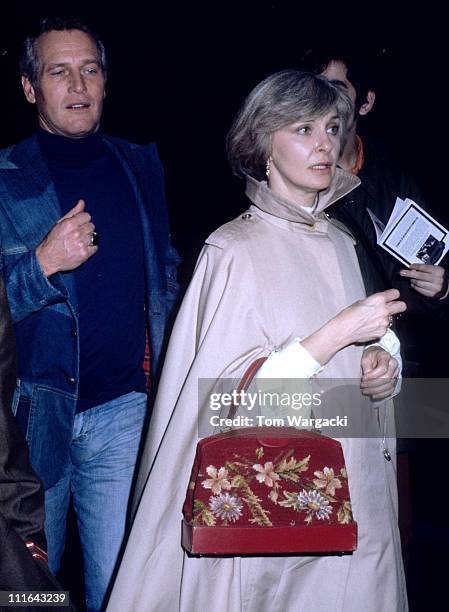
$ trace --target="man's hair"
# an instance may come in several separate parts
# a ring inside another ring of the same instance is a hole
[[[245,100],[238,113],[227,136],[227,148],[229,162],[234,173],[240,176],[247,174],[261,181],[265,176],[266,162],[271,154],[272,136],[274,132],[300,120],[321,117],[334,108],[341,121],[340,132],[341,150],[343,150],[347,134],[347,125],[354,112],[354,108],[350,98],[323,77],[297,70],[289,69],[273,74],[257,85]]]
[[[339,61],[343,63],[347,70],[347,78],[353,86],[356,92],[355,108],[357,112],[366,99],[368,92],[377,90],[382,79],[382,74],[386,51],[385,49],[372,49],[357,47],[357,48],[341,44],[330,47],[322,46],[318,48],[311,48],[306,51],[300,61],[299,65],[301,69],[312,72],[315,74],[321,74],[328,66],[333,61]]]
[[[19,64],[21,74],[29,79],[33,86],[37,85],[41,70],[39,55],[37,49],[37,44],[40,37],[45,34],[54,31],[61,31],[78,30],[83,32],[90,36],[95,43],[98,51],[100,67],[105,76],[107,71],[107,63],[105,47],[96,33],[87,23],[76,17],[48,17],[41,19],[35,32],[27,37],[23,43],[20,55]]]

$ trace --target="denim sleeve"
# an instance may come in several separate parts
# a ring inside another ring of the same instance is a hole
[[[17,323],[32,313],[37,311],[50,304],[65,301],[68,297],[67,290],[59,273],[54,274],[49,279],[44,275],[34,251],[30,251],[10,258],[14,260],[7,264],[3,256],[3,273],[8,295],[13,323]]]
[[[177,252],[169,241],[167,247],[165,266],[165,270],[167,285],[167,313],[170,317],[177,301],[179,293],[179,285],[177,281],[177,268],[181,260],[181,259]]]
[[[171,243],[171,237],[169,228],[168,207],[165,188],[165,174],[163,165],[158,153],[156,145],[154,143],[147,148],[150,153],[151,167],[153,173],[151,186],[148,191],[151,195],[153,206],[156,200],[159,206],[157,206],[158,214],[152,216],[151,223],[156,235],[160,237],[165,241],[165,276],[167,285],[166,302],[166,310],[168,317],[173,313],[179,293],[179,285],[177,281],[177,268],[181,261],[181,258]],[[148,178],[148,172],[144,173]]]

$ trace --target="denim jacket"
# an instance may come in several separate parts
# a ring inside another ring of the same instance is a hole
[[[0,152],[0,212],[1,264],[7,290],[16,336],[19,361],[19,377],[13,405],[18,421],[28,440],[31,463],[47,489],[61,477],[68,462],[70,445],[77,400],[79,366],[78,313],[73,274],[69,272],[55,274],[48,278],[43,275],[34,250],[62,215],[54,187],[34,136]],[[147,323],[150,335],[152,378],[154,382],[160,369],[161,354],[168,320],[177,296],[176,267],[180,259],[170,244],[164,185],[163,169],[154,144],[138,146],[117,138],[103,136],[104,140],[121,162],[136,196],[143,228],[145,261]]]

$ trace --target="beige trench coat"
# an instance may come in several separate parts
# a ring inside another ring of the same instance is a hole
[[[107,612],[382,612],[404,612],[407,607],[398,529],[394,462],[385,462],[380,438],[342,440],[348,472],[354,516],[359,528],[358,550],[352,555],[315,557],[243,558],[189,558],[181,549],[181,512],[197,442],[198,378],[240,377],[252,360],[286,344],[295,337],[305,337],[347,306],[365,295],[352,237],[329,220],[322,210],[359,184],[359,180],[339,169],[329,190],[321,194],[315,218],[292,203],[274,195],[265,184],[248,179],[247,193],[253,204],[246,213],[217,230],[207,239],[173,330],[141,467],[137,496],[141,499]],[[351,346],[339,352],[324,369],[323,377],[355,378],[360,376],[361,347]]]

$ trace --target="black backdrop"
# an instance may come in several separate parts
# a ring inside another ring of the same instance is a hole
[[[380,88],[375,110],[368,121],[398,156],[401,164],[417,177],[443,222],[447,216],[444,180],[447,175],[449,123],[446,118],[445,85],[449,55],[447,20],[443,3],[438,1],[418,2],[319,2],[248,0],[220,2],[126,2],[106,4],[80,1],[72,5],[42,0],[38,2],[24,2],[0,8],[0,70],[2,89],[0,100],[0,146],[5,146],[30,133],[35,125],[34,111],[23,100],[16,67],[18,47],[30,25],[38,16],[71,12],[89,19],[101,34],[109,51],[110,71],[103,125],[104,130],[140,143],[156,140],[165,166],[174,239],[185,260],[184,277],[188,276],[203,239],[219,224],[231,218],[245,206],[240,183],[231,177],[227,167],[224,145],[225,134],[240,103],[253,85],[274,70],[295,66],[306,49],[335,40],[351,41],[356,49],[368,45],[387,49],[387,70]]]

